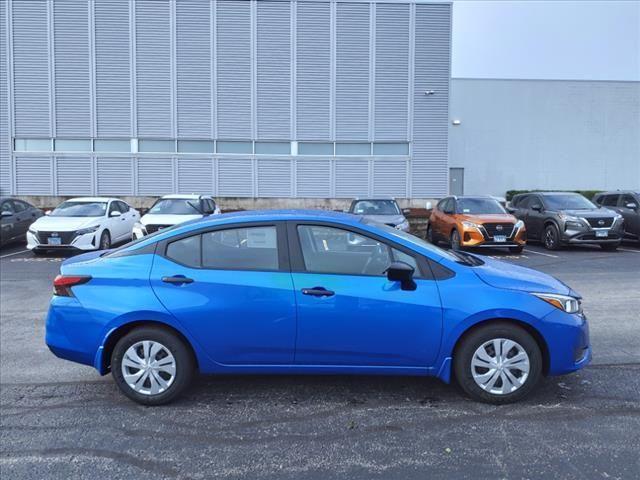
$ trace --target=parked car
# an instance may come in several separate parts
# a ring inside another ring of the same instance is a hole
[[[526,243],[527,234],[524,223],[507,212],[497,199],[490,197],[466,196],[451,196],[443,199],[432,209],[427,228],[427,238],[431,243],[448,242],[454,250],[458,250],[469,247],[504,247],[515,253],[521,253]]]
[[[37,254],[52,250],[102,250],[109,249],[114,244],[131,239],[132,226],[140,219],[139,213],[125,202],[116,198],[96,197],[72,198],[64,202],[51,212],[35,221],[29,228],[27,234],[27,248]]]
[[[95,367],[101,374],[111,373],[121,392],[138,403],[153,405],[169,402],[187,387],[196,372],[215,374],[358,374],[431,375],[449,383],[453,374],[464,391],[474,399],[495,403],[513,402],[529,394],[543,374],[564,374],[584,367],[591,357],[587,321],[581,310],[580,295],[548,274],[463,252],[446,251],[398,229],[340,212],[290,211],[239,212],[210,217],[154,234],[103,255],[89,253],[66,260],[54,282],[54,292],[46,322],[46,343],[56,356]],[[366,240],[351,244],[354,234]]]
[[[625,235],[632,239],[640,240],[640,192],[628,191],[614,191],[598,193],[594,196],[593,201],[597,204],[611,210],[615,211],[624,217],[624,225]]]
[[[5,197],[0,197],[0,247],[16,241],[24,241],[29,226],[37,219],[44,215],[43,211],[24,201],[15,198]]]
[[[604,208],[600,208],[580,194],[568,192],[538,192],[526,194],[520,194],[513,197],[510,208],[513,214],[525,223],[529,238],[541,241],[548,250],[556,250],[565,245],[584,244],[596,244],[607,250],[616,250],[620,244],[624,233],[622,216],[615,212]]]
[[[346,212],[357,215],[361,215],[370,220],[374,221],[408,232],[410,228],[409,223],[405,215],[409,213],[409,209],[401,209],[394,199],[354,199]]]
[[[157,200],[145,215],[133,226],[133,235],[134,239],[138,239],[162,229],[166,228],[191,220],[197,219],[209,215],[216,215],[221,213],[213,197],[206,195],[187,195],[175,194],[164,196]]]

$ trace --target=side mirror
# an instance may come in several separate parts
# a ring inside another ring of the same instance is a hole
[[[636,210],[638,209],[638,205],[636,203],[630,202],[626,204],[625,207],[626,208],[634,210]]]
[[[112,211],[111,211],[109,215],[111,217],[117,217],[121,216],[121,212],[116,210]]]
[[[43,213],[46,215],[50,215],[52,212],[51,210],[47,210]]]
[[[416,290],[416,285],[413,279],[414,269],[412,266],[404,262],[397,261],[391,263],[386,272],[388,280],[394,282],[401,282],[401,290]]]
[[[13,215],[13,213],[9,211],[2,211],[0,215],[2,217],[9,217]]]
[[[427,203],[426,201],[425,209],[427,210],[431,210],[433,209],[433,205],[432,202],[428,201]]]
[[[534,204],[536,205],[532,205],[531,209],[535,211],[540,212],[542,211],[542,205],[540,204]]]
[[[404,216],[405,214],[405,216],[410,214],[411,210],[410,208],[405,208],[401,210],[403,214]]]

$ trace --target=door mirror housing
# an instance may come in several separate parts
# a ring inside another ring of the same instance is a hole
[[[636,210],[638,209],[638,205],[637,204],[633,202],[628,202],[630,203],[626,203],[625,208],[631,209],[632,210]]]
[[[543,208],[541,204],[535,204],[531,206],[531,209],[535,211],[540,212],[544,209]]]
[[[13,213],[9,211],[2,211],[0,215],[2,217],[9,217],[13,215]]]
[[[410,214],[411,210],[412,209],[406,208],[405,208],[401,210],[402,214],[405,215],[405,216]]]
[[[416,284],[413,279],[414,269],[412,266],[404,262],[396,261],[397,262],[392,262],[386,271],[387,279],[392,282],[400,282],[402,290],[416,290]]]
[[[426,210],[431,210],[433,209],[433,205],[431,201],[427,201],[429,202],[426,202],[425,207]]]
[[[111,211],[109,215],[111,217],[117,217],[121,216],[121,212],[116,210],[112,211]]]

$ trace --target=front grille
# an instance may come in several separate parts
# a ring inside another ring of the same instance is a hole
[[[492,238],[496,235],[503,235],[507,237],[507,238],[511,237],[514,228],[514,224],[510,223],[484,223],[483,225],[484,229],[488,235]]]
[[[44,244],[48,244],[48,239],[51,237],[57,237],[61,239],[61,244],[66,245],[71,244],[76,235],[76,231],[66,232],[51,232],[39,231],[38,234],[39,243]]]
[[[588,222],[591,227],[594,228],[609,228],[612,226],[614,219],[611,217],[607,218],[585,218]]]
[[[145,228],[148,234],[151,234],[156,232],[159,230],[173,226],[171,225],[165,225],[151,224],[147,224]]]

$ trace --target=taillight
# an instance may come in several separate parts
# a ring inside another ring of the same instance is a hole
[[[89,276],[69,276],[59,275],[55,277],[53,284],[54,288],[54,295],[71,297],[73,294],[70,287],[86,283],[92,278]]]

